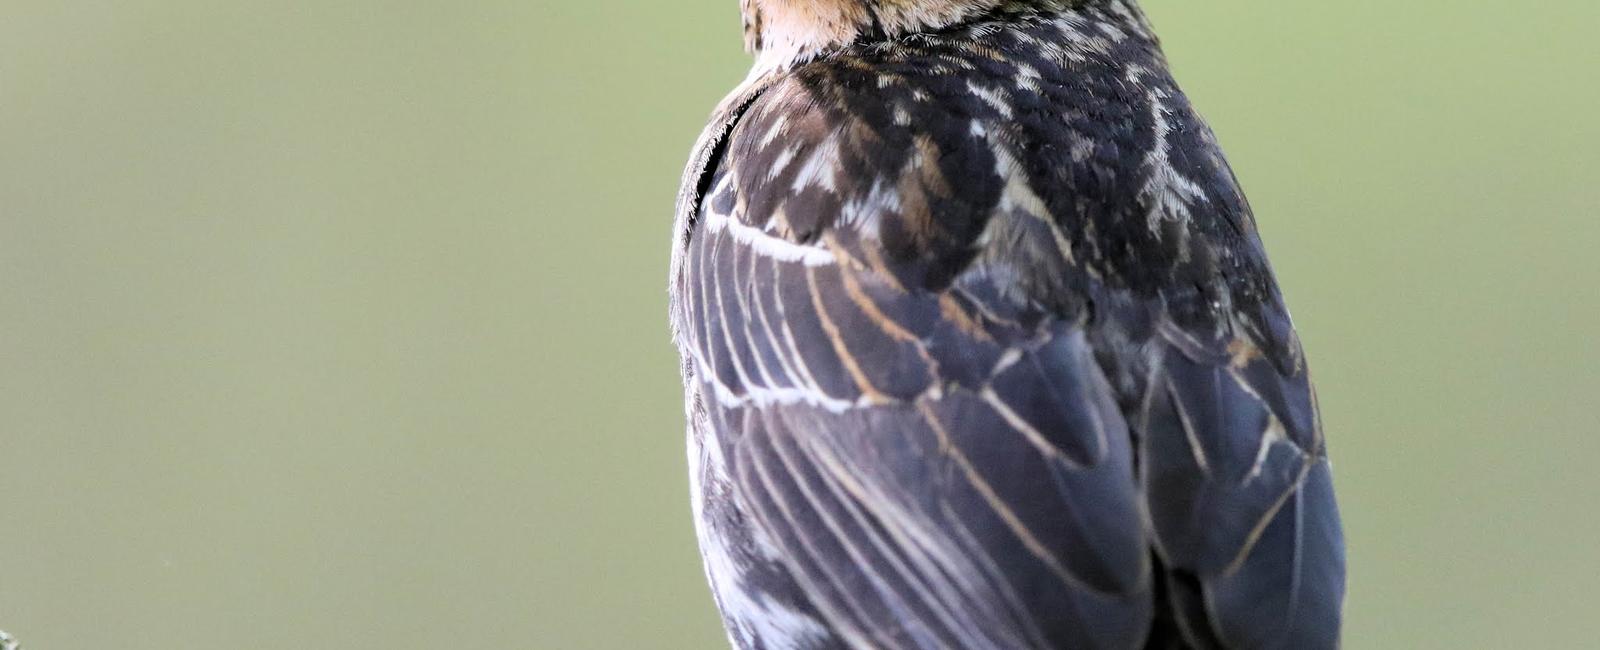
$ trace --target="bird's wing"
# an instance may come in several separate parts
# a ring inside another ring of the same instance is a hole
[[[1280,329],[1219,339],[1199,336],[1168,321],[1157,324],[1156,349],[1140,410],[1132,425],[1140,440],[1141,479],[1158,548],[1167,572],[1167,591],[1179,623],[1197,646],[1233,648],[1332,648],[1338,645],[1344,578],[1342,535],[1315,399],[1285,314],[1280,310],[1267,313]],[[1256,341],[1263,336],[1293,346],[1288,360],[1270,358]]]
[[[1118,647],[1140,637],[1149,616],[1149,553],[1135,487],[1129,430],[1082,329],[1067,323],[1025,325],[1008,321],[1001,305],[984,302],[996,289],[977,280],[943,293],[908,289],[849,256],[846,246],[824,243],[800,244],[747,225],[729,209],[731,177],[723,176],[694,233],[686,259],[688,340],[708,416],[744,505],[782,552],[787,567],[834,628],[859,647],[896,648]]]
[[[1191,645],[1237,648],[1320,648],[1336,646],[1344,561],[1322,439],[1300,351],[1230,172],[1149,48],[1116,56],[1031,59],[1030,72],[1063,80],[1031,85],[1074,96],[994,97],[1013,73],[989,56],[996,87],[934,74],[954,56],[928,41],[927,62],[842,60],[803,69],[736,111],[702,173],[693,174],[675,280],[676,324],[691,386],[748,522],[779,548],[784,566],[830,624],[856,647],[909,648],[1136,647],[1149,631],[1154,608],[1170,609]],[[1131,94],[1124,69],[1098,69],[1144,55],[1146,94]],[[1196,196],[1148,189],[1181,172]]]

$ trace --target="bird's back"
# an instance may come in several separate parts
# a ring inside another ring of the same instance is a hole
[[[742,648],[1335,648],[1343,589],[1342,543],[1321,430],[1301,350],[1261,249],[1249,209],[1211,134],[1173,82],[1149,26],[1132,6],[1110,1],[1057,11],[1018,6],[941,32],[853,46],[806,64],[755,78],[720,109],[686,178],[673,262],[673,324],[684,362],[696,518],[709,578],[733,640]]]

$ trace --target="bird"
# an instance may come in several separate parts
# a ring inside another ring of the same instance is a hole
[[[1318,649],[1339,647],[1346,572],[1343,535],[1324,433],[1304,351],[1264,251],[1253,213],[1213,133],[1175,82],[1150,21],[1135,0],[741,0],[744,36],[755,61],[748,76],[716,109],[692,152],[677,200],[669,275],[670,321],[684,385],[691,508],[707,580],[732,647],[754,649]]]

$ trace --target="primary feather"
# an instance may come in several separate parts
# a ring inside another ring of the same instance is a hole
[[[1302,353],[1262,251],[1248,206],[1212,136],[1172,80],[1146,20],[1129,1],[1099,2],[1005,2],[929,31],[835,43],[759,71],[720,108],[691,162],[679,208],[671,288],[675,338],[683,355],[695,514],[709,579],[733,642],[741,648],[1336,648],[1343,591],[1343,550],[1325,446]]]

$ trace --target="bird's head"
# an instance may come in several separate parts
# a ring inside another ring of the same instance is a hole
[[[963,21],[1003,4],[1007,0],[741,0],[747,49],[757,54],[765,65],[780,65],[795,61],[824,50],[871,36],[890,38],[920,31],[936,29]]]

